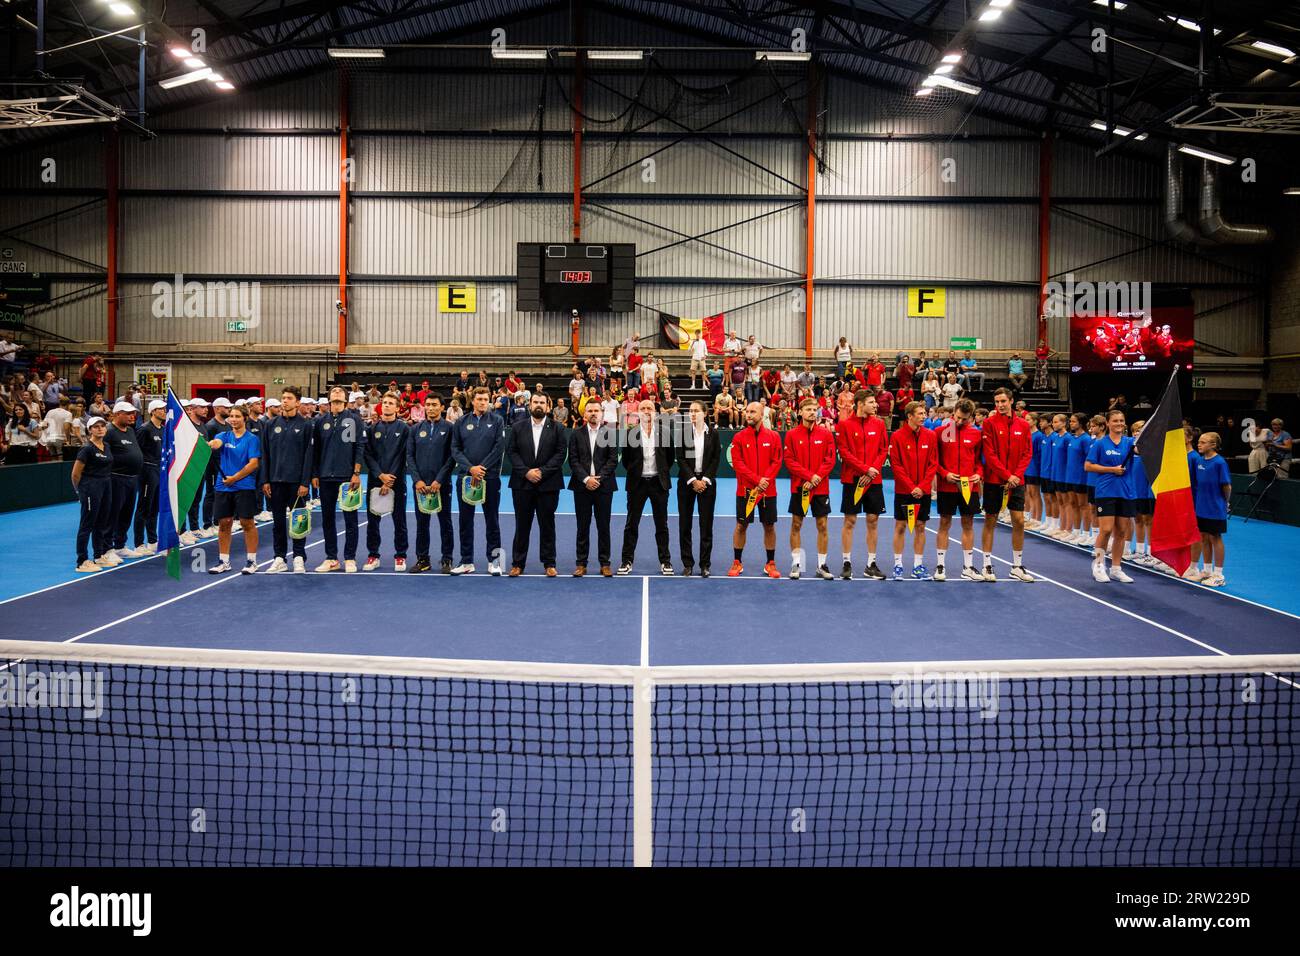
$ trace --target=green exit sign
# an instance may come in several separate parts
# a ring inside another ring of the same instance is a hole
[[[247,322],[244,320],[227,320],[227,332],[247,332]]]
[[[281,385],[285,384],[285,378],[273,378],[272,384]]]
[[[982,349],[982,338],[972,337],[952,337],[950,340],[950,350],[977,349]]]
[[[1192,387],[1195,389],[1201,389],[1206,388],[1206,377],[1202,376],[1192,376]]]

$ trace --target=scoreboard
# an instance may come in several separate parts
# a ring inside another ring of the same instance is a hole
[[[517,308],[521,311],[567,311],[572,309],[625,312],[632,311],[635,274],[635,244],[554,243],[519,243],[517,249]]]

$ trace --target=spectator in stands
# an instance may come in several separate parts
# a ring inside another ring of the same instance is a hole
[[[946,383],[948,374],[952,374],[956,376],[960,375],[960,362],[954,350],[950,351],[947,359],[943,362],[942,366],[943,374],[941,378],[941,382]]]
[[[896,365],[894,372],[897,382],[897,386],[900,390],[905,388],[910,389],[917,369],[907,354],[903,354]]]
[[[690,353],[691,359],[689,371],[692,389],[702,387],[707,371],[707,364],[708,348],[701,332],[696,332],[690,343]]]
[[[445,417],[448,422],[453,424],[463,416],[464,412],[463,398],[458,396],[451,400]]]
[[[956,406],[964,390],[958,382],[957,374],[952,372],[947,372],[947,380],[942,387],[943,407],[947,409],[951,412]]]
[[[562,427],[567,427],[569,423],[569,409],[564,398],[560,398],[557,402],[552,414],[553,419]],[[587,390],[594,395],[594,389]],[[584,404],[588,396],[583,396],[584,400]]]
[[[1052,351],[1045,340],[1041,340],[1035,351],[1034,390],[1039,391],[1050,389],[1049,372],[1049,367]]]
[[[53,406],[49,408],[41,425],[41,443],[53,459],[62,458],[67,435],[67,428],[73,417],[69,407],[69,400],[64,396]]]
[[[7,464],[29,464],[37,462],[37,448],[41,430],[24,402],[19,402],[14,405],[12,417],[5,427],[5,437],[8,447],[6,458]]]
[[[638,420],[638,411],[640,403],[639,389],[630,385],[625,394],[621,407],[622,427],[627,428],[634,427]]]
[[[965,390],[983,390],[985,377],[983,372],[979,371],[973,350],[967,350],[960,363],[960,369],[959,382]]]
[[[671,385],[670,375],[666,361],[658,361],[656,381],[661,396]]]
[[[793,371],[791,366],[787,363],[783,367],[780,374],[780,386],[781,390],[787,398],[793,398],[798,382],[798,375]]]
[[[1023,360],[1019,352],[1013,352],[1008,361],[1008,377],[1014,391],[1019,392],[1023,387],[1028,378],[1024,372]]]
[[[773,366],[764,370],[762,378],[763,396],[768,400],[768,404],[774,406],[777,398],[781,391],[781,370],[775,366]]]
[[[763,368],[756,363],[747,365],[744,389],[744,400],[746,404],[758,401],[763,395],[762,380]]]
[[[622,345],[612,348],[609,360],[609,380],[611,385],[617,385],[620,389],[624,386],[625,378],[626,357]]]
[[[619,400],[615,396],[615,392],[611,389],[605,393],[604,397],[600,404],[602,412],[601,419],[602,425],[617,425],[619,418]]]
[[[632,334],[624,341],[623,346],[624,354],[625,358],[629,358],[634,351],[639,353],[640,349],[640,342],[638,334]]]
[[[716,399],[721,391],[724,378],[724,374],[719,361],[715,360],[713,367],[707,374],[708,385],[711,398]]]
[[[106,376],[101,377],[102,360],[99,352],[92,352],[84,359],[79,372],[81,380],[83,396],[91,396],[96,392],[102,392],[106,383]]]
[[[727,332],[727,337],[724,342],[724,378],[730,381],[734,364],[743,353],[744,345],[734,330]]]
[[[843,420],[853,415],[854,411],[856,389],[842,382],[836,384],[840,386],[833,396],[836,421]]]
[[[629,391],[640,388],[642,377],[642,367],[644,360],[638,347],[632,351],[628,352],[626,359],[626,386]]]
[[[75,459],[78,450],[86,443],[87,435],[85,412],[85,405],[78,399],[73,399],[69,406],[70,418],[65,427],[65,437],[64,456],[65,460]]]
[[[913,384],[914,389],[923,384],[925,373],[929,368],[929,364],[926,351],[922,350],[918,353],[917,359],[913,362],[915,374],[920,376],[920,382],[914,379]]]
[[[720,428],[730,428],[735,427],[735,404],[730,394],[726,392],[721,392],[714,397],[713,412],[713,420],[715,425]]]
[[[797,376],[796,383],[799,389],[803,390],[806,394],[811,395],[818,379],[812,369],[811,361],[806,360],[804,364],[804,368]]]
[[[937,372],[933,370],[927,370],[922,383],[922,397],[928,414],[936,404],[938,404],[942,396],[941,388]]]
[[[67,385],[66,381],[62,379],[55,379],[54,372],[47,372],[41,384],[42,399],[47,409],[52,409],[57,407]]]
[[[572,371],[572,377],[568,384],[568,391],[572,401],[577,402],[583,395],[586,389],[587,384],[583,374],[578,368],[575,362]]]
[[[886,371],[885,366],[881,362],[877,354],[873,353],[869,358],[865,370],[865,386],[872,389],[883,387]]]
[[[757,342],[755,335],[750,335],[745,344],[743,350],[743,354],[747,363],[751,366],[760,363],[762,353],[766,347]]]
[[[17,355],[21,347],[17,344],[8,340],[4,337],[0,335],[0,362],[7,363],[14,363]]]
[[[852,363],[852,348],[848,342],[846,337],[841,336],[835,349],[835,358],[837,365],[837,378],[843,379],[847,369]]]
[[[1267,462],[1277,466],[1282,477],[1288,477],[1293,457],[1293,437],[1285,430],[1283,420],[1279,418],[1273,418],[1270,424],[1270,428],[1265,432],[1265,447],[1267,451]]]
[[[453,391],[463,393],[467,392],[471,386],[471,380],[468,370],[462,370],[453,385]]]
[[[875,389],[875,395],[877,402],[877,414],[886,424],[887,433],[892,433],[892,410],[895,404],[895,395],[884,388]]]
[[[905,408],[908,403],[915,400],[914,391],[910,384],[906,387],[900,386],[895,390],[894,399],[894,404],[900,408]]]
[[[670,382],[665,382],[662,387],[659,401],[660,411],[666,415],[671,415],[677,413],[680,408],[680,401],[677,396],[673,394]]]
[[[594,386],[598,394],[603,392],[608,376],[608,371],[598,356],[593,355],[588,361],[587,365],[586,374],[587,381]]]

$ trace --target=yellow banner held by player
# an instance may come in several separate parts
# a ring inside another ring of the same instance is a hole
[[[960,478],[960,489],[965,503],[969,504],[970,498],[970,479],[964,476]]]
[[[854,503],[855,505],[859,503],[865,492],[866,486],[866,479],[865,476],[858,478],[854,493]]]
[[[1007,511],[1011,490],[1009,485],[1004,485],[1004,491],[1000,510]]]
[[[761,493],[756,486],[747,493],[746,508],[745,514],[747,518],[751,516],[757,503]]]
[[[811,497],[811,491],[808,489],[803,489],[801,497],[801,501],[803,513],[805,517],[808,516],[810,507]]]
[[[907,507],[907,526],[909,532],[913,532],[915,527],[915,522],[917,510],[917,505],[913,504],[909,504]]]

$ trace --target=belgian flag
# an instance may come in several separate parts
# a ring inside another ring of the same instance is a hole
[[[1181,575],[1191,563],[1190,548],[1200,540],[1195,514],[1189,465],[1183,428],[1181,404],[1175,371],[1171,377],[1159,405],[1147,421],[1136,443],[1136,451],[1140,455],[1155,496],[1155,507],[1150,536],[1150,552]]]

